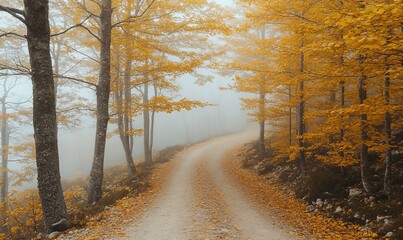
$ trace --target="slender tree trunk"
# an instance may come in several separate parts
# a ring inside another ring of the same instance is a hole
[[[366,142],[368,139],[368,132],[367,114],[363,112],[360,116],[360,131],[361,143],[360,148],[361,170],[361,178],[363,186],[366,192],[370,193],[373,190],[370,181],[370,171],[368,151],[368,146]],[[367,97],[367,91],[366,82],[367,78],[362,69],[361,70],[361,75],[358,81],[359,103],[363,105]],[[362,65],[363,57],[360,57],[359,64]]]
[[[146,166],[150,166],[151,165],[150,152],[150,116],[149,107],[147,106],[149,98],[148,96],[149,86],[148,80],[144,85],[143,99],[144,109],[143,107],[144,135],[144,161]]]
[[[2,114],[1,133],[1,142],[2,162],[1,166],[2,170],[1,175],[2,173],[1,180],[2,184],[0,190],[0,204],[3,205],[3,211],[4,215],[0,216],[1,217],[0,222],[0,232],[7,232],[7,226],[3,226],[4,223],[7,222],[7,215],[5,214],[8,208],[8,204],[6,201],[6,197],[8,193],[8,153],[9,139],[8,120],[7,115],[6,96],[4,95],[1,101],[2,110]]]
[[[336,108],[336,103],[337,105],[336,98],[336,93],[337,89],[332,89],[330,93],[329,99],[331,104],[331,108],[334,109]],[[330,143],[334,143],[336,141],[335,139],[335,135],[333,134],[329,134],[329,141]]]
[[[304,104],[304,81],[300,79],[299,82],[299,101],[297,109],[297,122],[298,148],[298,163],[300,171],[301,176],[305,177],[306,173],[305,152],[304,139],[303,139],[305,131],[304,116],[305,107]],[[299,63],[299,75],[302,75],[304,72],[304,54],[302,50],[302,49],[304,45],[303,42],[301,45]]]
[[[110,58],[111,36],[111,17],[112,11],[111,4],[111,0],[101,0],[101,14],[100,18],[101,24],[101,32],[100,71],[97,89],[97,118],[95,142],[94,157],[91,172],[90,171],[89,187],[87,199],[87,203],[94,203],[99,201],[102,197],[102,193],[103,173],[106,138],[109,115],[108,111],[109,109],[110,81]]]
[[[266,108],[265,100],[266,102],[265,95],[266,97],[265,84],[265,78],[261,76],[261,80],[259,88],[259,140],[259,160],[263,160],[266,151],[265,146],[265,127],[266,111],[265,106]],[[263,26],[260,33],[260,37],[261,39],[265,39],[266,32],[266,28],[264,27]],[[261,56],[260,58],[263,62],[264,58],[265,57]]]
[[[340,84],[340,108],[344,108],[345,104],[345,88],[344,81],[341,81]],[[342,124],[341,124],[339,128],[339,141],[340,143],[344,141],[344,130]],[[342,150],[339,151],[339,156],[343,158],[344,156],[344,151]]]
[[[340,108],[344,108],[345,104],[345,83],[344,81],[340,81],[339,85],[340,87],[340,104],[339,102]],[[344,140],[344,136],[343,119],[341,116],[341,123],[339,129],[339,143],[342,143]],[[344,62],[344,58],[345,57],[341,56],[339,58],[339,65],[342,66],[343,66]],[[341,149],[338,153],[341,158],[344,158],[344,151],[342,150]],[[342,39],[342,36],[341,37]]]
[[[150,151],[149,151],[151,161],[152,163],[152,154],[153,150],[154,136],[155,119],[155,113],[156,113],[154,109],[153,108],[151,115],[151,121],[150,138]],[[157,89],[155,85],[154,86],[154,96],[157,97],[158,95]]]
[[[288,121],[289,123],[288,122],[289,127],[288,125],[289,142],[289,146],[293,145],[292,144],[292,110],[291,105],[288,109],[288,113],[289,117]],[[288,94],[289,100],[291,103],[292,97],[292,92],[291,85],[289,85],[288,88]]]
[[[388,67],[385,78],[384,85],[385,89],[384,92],[384,96],[386,103],[386,110],[384,119],[385,125],[385,129],[386,141],[387,147],[385,151],[385,165],[384,186],[384,192],[388,195],[390,200],[390,195],[392,191],[391,182],[391,177],[392,173],[391,169],[392,161],[392,152],[391,145],[392,141],[391,120],[391,115],[389,110],[390,94],[390,80],[389,67]]]
[[[37,175],[39,193],[43,212],[43,218],[46,232],[66,230],[70,225],[66,205],[64,199],[60,176],[58,149],[55,92],[51,57],[50,56],[50,34],[48,14],[49,8],[49,4],[47,0],[24,0],[27,30],[27,39],[31,65],[33,89],[33,121],[36,153]]]
[[[132,61],[128,59],[127,60],[125,69],[124,84],[124,128],[126,132],[123,137],[124,139],[124,144],[123,142],[126,158],[129,176],[135,176],[136,172],[136,168],[133,159],[132,153],[132,149],[130,146],[130,134],[127,134],[127,132],[130,132],[134,129],[130,128],[130,124],[132,120],[131,115],[131,106],[132,102],[131,95],[131,86],[130,82],[131,70]]]
[[[265,153],[266,150],[265,149],[265,93],[263,92],[260,93],[259,106],[259,113],[261,120],[260,118],[259,125],[259,157],[261,161],[264,157]]]

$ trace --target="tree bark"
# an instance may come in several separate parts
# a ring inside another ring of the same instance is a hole
[[[360,115],[360,134],[361,142],[360,149],[361,171],[361,178],[363,187],[365,191],[369,193],[373,191],[370,181],[370,171],[368,151],[368,147],[366,143],[368,139],[367,120],[367,114],[364,113]],[[367,98],[367,94],[366,83],[367,78],[362,69],[361,70],[361,74],[358,81],[359,103],[363,105]],[[361,56],[359,60],[359,64],[362,65],[363,57]]]
[[[339,84],[340,88],[340,108],[344,108],[345,104],[345,83],[342,79]],[[344,131],[342,122],[343,120],[341,116],[341,123],[339,129],[339,143],[342,143],[344,140]],[[340,56],[339,59],[339,65],[342,66],[343,66],[344,62],[344,60],[343,56]],[[344,151],[342,150],[341,149],[338,153],[341,158],[344,158]]]
[[[265,153],[266,149],[265,151],[265,93],[261,91],[260,93],[259,104],[259,114],[261,119],[259,121],[259,156],[260,160],[263,160]]]
[[[48,14],[49,8],[49,4],[48,0],[24,0],[25,13],[26,15],[25,19],[27,27],[27,39],[31,65],[33,89],[33,120],[35,141],[38,187],[42,206],[45,229],[48,232],[65,230],[70,226],[69,219],[61,185],[58,150],[55,91],[54,84],[52,65],[50,54],[50,34]]]
[[[389,109],[390,97],[390,82],[389,69],[388,67],[385,77],[384,85],[385,89],[384,92],[384,96],[386,103],[386,110],[384,119],[386,140],[387,147],[385,151],[385,165],[384,186],[384,192],[388,195],[390,200],[390,195],[392,191],[391,182],[391,177],[392,173],[391,169],[392,163],[392,152],[391,145],[392,143],[391,116]]]
[[[305,152],[304,139],[303,139],[305,131],[304,118],[304,80],[300,79],[298,88],[299,92],[299,102],[297,108],[297,121],[298,153],[298,164],[301,176],[303,177],[307,174],[306,173]],[[299,75],[301,76],[304,72],[304,54],[302,50],[302,49],[304,45],[302,42],[301,44],[299,60]]]
[[[262,75],[261,80],[259,84],[259,160],[263,160],[266,151],[265,146],[265,127],[266,111],[265,106],[266,108],[265,100],[266,102],[265,96],[266,98],[265,83],[265,79]],[[266,28],[264,27],[263,26],[260,33],[260,37],[261,39],[265,39],[266,32]],[[260,58],[263,62],[264,58],[265,57],[261,56]]]
[[[143,110],[144,138],[144,161],[146,166],[150,166],[152,163],[151,164],[150,151],[150,116],[149,107],[147,106],[149,98],[148,97],[149,85],[148,81],[144,84],[143,101],[144,106]]]
[[[289,117],[288,121],[289,123],[288,122],[289,127],[288,125],[289,142],[289,147],[291,147],[292,143],[292,110],[291,105],[288,109],[288,113]],[[291,103],[292,97],[292,92],[291,85],[289,85],[288,88],[288,94],[289,100]]]
[[[127,59],[126,62],[124,80],[124,100],[123,123],[123,131],[121,131],[121,138],[125,153],[128,171],[129,175],[133,177],[136,173],[136,168],[133,160],[130,135],[126,133],[133,130],[130,125],[132,120],[131,115],[131,106],[132,102],[131,97],[131,87],[130,83],[131,67],[132,63],[131,60]]]
[[[341,81],[340,84],[340,108],[344,108],[345,104],[345,85],[344,81]],[[342,124],[341,124],[339,128],[339,141],[340,143],[344,141],[344,130]],[[344,156],[344,151],[342,150],[339,151],[339,156],[343,158]]]
[[[151,115],[151,121],[150,138],[150,147],[149,145],[150,151],[149,151],[151,162],[153,161],[152,155],[154,142],[154,136],[155,118],[155,113],[156,113],[155,109],[153,109]],[[158,96],[158,92],[156,87],[154,84],[154,96],[156,97]]]
[[[100,17],[101,25],[101,32],[100,68],[99,79],[97,87],[97,121],[96,128],[95,145],[93,162],[90,174],[88,195],[87,200],[88,203],[94,203],[99,201],[102,197],[103,189],[102,191],[104,160],[105,150],[107,129],[109,118],[109,112],[110,78],[110,59],[111,37],[111,14],[112,16],[111,0],[101,0],[101,8],[102,8]]]
[[[1,108],[2,115],[1,132],[1,146],[2,162],[1,166],[2,170],[1,180],[2,184],[0,190],[0,202],[3,206],[3,213],[7,212],[8,206],[6,200],[6,196],[8,193],[8,153],[9,139],[8,120],[7,115],[6,97],[6,92],[1,101],[2,110]],[[7,226],[3,226],[4,223],[7,222],[7,217],[5,213],[0,220],[0,232],[7,232]]]

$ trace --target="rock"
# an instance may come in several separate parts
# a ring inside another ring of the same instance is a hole
[[[355,188],[351,188],[349,191],[349,198],[358,198],[362,196],[363,195],[363,191],[361,189]]]
[[[229,232],[231,230],[227,228],[221,228],[220,230],[223,232]]]
[[[387,220],[391,218],[391,216],[382,216],[378,215],[376,219],[377,222],[384,221],[384,223],[386,219]]]
[[[313,212],[317,209],[312,205],[309,205],[304,209],[308,212]]]
[[[332,204],[328,204],[327,206],[326,204],[325,211],[331,211],[333,209],[333,205]]]
[[[109,206],[105,206],[104,210],[108,210],[111,209]]]
[[[47,235],[44,233],[39,233],[36,238],[38,240],[47,239]]]
[[[324,202],[320,199],[318,198],[315,203],[317,206],[322,207],[324,204]]]
[[[361,215],[359,213],[355,213],[354,216],[354,218],[359,219],[361,219]]]
[[[394,221],[389,219],[384,219],[384,223],[381,229],[385,232],[389,232],[389,231],[393,230]]]
[[[337,206],[336,210],[335,208],[335,213],[339,213],[342,212],[343,208],[342,210],[341,206]]]
[[[372,232],[370,228],[367,226],[365,226],[361,228],[360,231],[363,232],[371,233]]]
[[[389,232],[384,236],[387,238],[392,238],[396,235],[392,232]]]
[[[54,232],[53,232],[48,235],[48,239],[56,239],[61,233],[56,231]]]

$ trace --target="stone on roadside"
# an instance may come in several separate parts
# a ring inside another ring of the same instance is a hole
[[[48,239],[56,239],[61,233],[56,231],[51,233],[50,233],[48,237]]]
[[[317,206],[322,207],[324,204],[324,202],[319,198],[318,198],[315,203]]]
[[[357,188],[351,188],[349,191],[349,198],[358,198],[362,196],[363,195],[363,191],[361,189]]]
[[[38,240],[47,239],[47,235],[44,233],[39,233],[36,238]]]
[[[384,236],[387,238],[392,238],[396,235],[392,232],[389,232]]]
[[[313,212],[317,209],[312,205],[309,205],[304,209],[308,212]]]
[[[341,206],[337,206],[336,210],[335,208],[335,213],[339,213],[342,212],[343,208],[342,210]]]
[[[391,216],[382,216],[378,215],[376,218],[376,220],[377,222],[382,221],[384,221],[391,218]]]

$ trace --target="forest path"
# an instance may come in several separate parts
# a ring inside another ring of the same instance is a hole
[[[228,151],[240,144],[251,141],[256,135],[254,131],[247,131],[216,138],[193,146],[180,153],[176,158],[177,164],[172,171],[164,188],[154,202],[145,211],[139,219],[132,224],[127,231],[127,239],[158,240],[219,239],[251,239],[255,240],[286,239],[293,239],[280,224],[274,225],[275,220],[268,218],[267,214],[263,214],[261,209],[253,204],[250,200],[224,172],[220,163]]]

